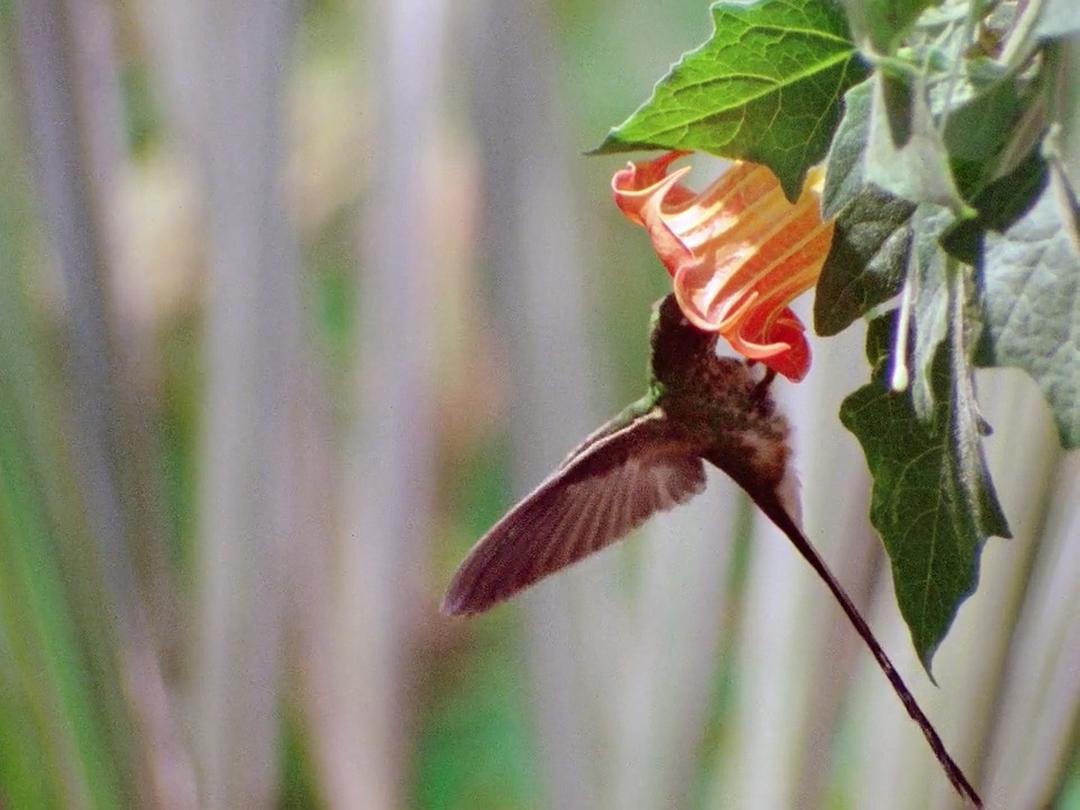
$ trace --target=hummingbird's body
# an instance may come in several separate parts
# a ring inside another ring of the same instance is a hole
[[[794,493],[794,487],[781,487],[786,478],[788,425],[768,394],[767,382],[756,380],[746,362],[716,356],[716,334],[704,332],[685,321],[673,296],[667,296],[654,309],[651,327],[650,385],[647,394],[588,437],[568,455],[553,475],[482,538],[459,570],[447,594],[444,609],[451,614],[480,612],[540,579],[623,537],[655,512],[680,504],[704,489],[706,459],[733,477],[768,513],[780,505],[781,493]],[[796,501],[784,505],[797,514]]]
[[[909,714],[919,725],[956,789],[978,807],[979,800],[852,602],[803,533],[795,479],[790,466],[789,427],[768,392],[772,374],[756,380],[749,363],[716,355],[717,334],[699,330],[683,317],[674,295],[669,295],[654,308],[651,329],[650,386],[647,394],[583,441],[541,485],[504,516],[475,546],[457,571],[444,599],[443,611],[450,614],[480,613],[549,575],[620,539],[655,513],[684,502],[705,489],[704,460],[721,469],[740,485],[823,579],[889,679]]]

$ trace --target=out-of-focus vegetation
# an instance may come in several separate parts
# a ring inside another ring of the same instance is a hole
[[[630,110],[671,58],[707,35],[704,4],[564,0],[550,4],[400,0],[388,3],[25,0],[0,4],[0,635],[0,802],[6,807],[356,807],[373,808],[950,807],[954,797],[923,742],[817,582],[725,482],[632,540],[481,619],[451,622],[436,612],[442,588],[469,545],[596,423],[641,392],[649,305],[668,285],[645,240],[616,215],[607,184],[621,160],[580,155]],[[868,486],[859,449],[835,419],[839,397],[859,383],[861,348],[857,337],[819,344],[810,380],[783,393],[796,425],[808,529],[864,606],[951,746],[997,807],[1080,807],[1080,599],[1080,471],[1077,454],[1061,455],[1035,386],[1018,373],[980,377],[991,423],[990,460],[1017,539],[986,548],[984,581],[939,654],[935,691],[912,655],[866,515]]]

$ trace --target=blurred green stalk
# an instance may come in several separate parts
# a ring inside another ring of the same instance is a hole
[[[0,196],[0,598],[0,794],[6,807],[117,807],[124,804],[121,785],[130,779],[112,736],[126,725],[122,707],[95,688],[90,675],[104,667],[115,670],[109,654],[108,614],[92,592],[99,573],[85,554],[86,534],[78,528],[83,513],[58,441],[57,393],[48,385],[42,346],[36,340],[20,269],[27,259],[19,243],[28,233],[25,202],[16,198],[17,184],[6,182]],[[15,174],[7,149],[0,153],[0,175],[9,179]],[[96,648],[97,666],[93,666],[80,639]]]
[[[1,30],[17,39],[19,100],[5,98],[0,215],[0,539],[3,544],[2,646],[14,688],[5,693],[14,704],[0,719],[0,737],[12,748],[38,749],[38,758],[21,751],[0,765],[0,793],[11,807],[114,807],[183,805],[183,755],[172,734],[171,715],[133,562],[133,526],[146,517],[145,502],[131,494],[133,432],[123,406],[128,382],[117,356],[115,336],[124,326],[110,299],[110,275],[115,254],[109,214],[117,166],[123,157],[115,67],[111,57],[110,8],[98,0],[28,0],[17,7],[13,27]],[[31,305],[35,273],[48,266],[47,257],[57,266],[63,293],[54,324],[41,323]],[[27,249],[38,225],[31,212],[41,214],[43,252]],[[33,187],[22,175],[32,167]]]

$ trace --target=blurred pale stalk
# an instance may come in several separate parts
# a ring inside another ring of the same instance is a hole
[[[1062,162],[1073,189],[1080,188],[1080,128],[1074,124],[1080,118],[1080,88],[1075,80],[1076,75],[1080,72],[1080,36],[1074,34],[1056,44],[1059,49],[1060,69],[1055,90],[1055,106],[1059,109],[1058,120],[1071,123],[1058,132],[1059,140],[1057,145],[1060,150]]]
[[[1080,624],[1080,554],[1080,453],[1073,451],[1063,457],[1055,469],[1053,495],[1007,662],[1000,712],[985,769],[988,798],[999,807],[1048,807],[1076,755],[1075,741],[1080,718]]]
[[[574,144],[568,142],[565,112],[558,106],[551,56],[555,49],[544,4],[486,3],[473,26],[474,95],[483,169],[483,251],[495,280],[499,332],[508,336],[508,382],[514,492],[522,496],[549,474],[562,456],[605,417],[596,404],[597,369],[591,357],[585,325],[588,313],[569,161],[576,160]],[[523,598],[532,692],[531,708],[537,728],[543,805],[569,809],[602,807],[599,777],[612,740],[620,644],[625,630],[608,586],[624,552],[613,550],[542,583]]]
[[[354,385],[358,414],[347,439],[342,509],[344,524],[338,629],[343,749],[327,790],[332,806],[391,810],[406,804],[406,772],[415,633],[419,611],[431,607],[417,598],[431,533],[436,461],[435,391],[436,373],[436,273],[440,260],[436,219],[447,214],[435,208],[441,120],[443,45],[448,6],[443,0],[387,0],[367,6],[360,48],[368,52],[372,94],[371,192],[363,208],[363,235],[356,340],[358,363]]]
[[[141,552],[160,562],[163,537],[155,496],[157,483],[147,441],[150,426],[138,415],[125,356],[126,316],[116,308],[113,272],[120,246],[112,221],[117,171],[123,156],[122,120],[109,6],[98,0],[32,0],[19,6],[18,17],[26,108],[40,194],[40,207],[64,286],[65,321],[63,325],[64,373],[70,422],[65,422],[86,525],[96,545],[97,559],[80,557],[87,570],[67,575],[104,583],[95,605],[83,605],[85,622],[92,625],[91,615],[115,617],[115,626],[83,627],[89,634],[116,633],[114,640],[97,637],[86,641],[96,661],[90,668],[105,693],[108,732],[116,738],[113,759],[124,780],[118,787],[126,794],[162,806],[184,806],[190,798],[190,777],[162,678],[151,623],[133,562]],[[167,589],[169,584],[157,580],[154,588]],[[119,665],[119,676],[108,670]]]
[[[837,413],[844,397],[864,382],[864,371],[849,360],[861,354],[865,331],[857,326],[835,340],[814,343],[816,380],[811,384],[778,388],[778,395],[792,420],[795,461],[802,483],[804,522],[808,535],[859,608],[866,612],[874,585],[879,579],[883,553],[868,524],[866,506],[869,501],[870,483],[859,443],[840,425]],[[801,737],[791,760],[791,771],[784,774],[794,807],[819,807],[825,802],[833,756],[831,741],[847,706],[851,681],[858,663],[871,655],[825,586],[785,539],[759,517],[757,526],[768,528],[772,543],[798,562],[798,586],[805,600],[794,618],[793,635],[803,644],[799,657],[779,662],[785,677],[799,684],[793,727]],[[803,297],[798,306],[809,329],[811,297]],[[878,685],[886,695],[893,692],[882,675]],[[757,534],[755,547],[766,540]],[[748,614],[745,620],[753,624],[755,618]]]
[[[196,129],[186,132],[204,184],[208,280],[204,356],[207,378],[201,457],[192,691],[192,739],[200,781],[200,807],[270,807],[277,799],[281,723],[279,713],[284,595],[282,559],[285,542],[303,542],[300,518],[296,409],[302,336],[295,236],[287,215],[282,176],[284,141],[283,91],[292,37],[294,5],[284,0],[220,3],[205,0],[185,5],[186,18],[176,31],[180,42],[190,47],[182,61],[161,60],[188,72],[188,105],[181,105],[175,119]],[[179,77],[166,76],[166,87],[179,84]]]
[[[298,368],[297,405],[298,457],[295,461],[298,509],[293,514],[294,527],[285,552],[287,605],[286,621],[288,668],[291,678],[286,687],[297,702],[305,744],[320,791],[331,807],[344,807],[339,783],[352,777],[352,759],[348,756],[347,721],[342,712],[335,589],[338,585],[337,502],[340,470],[336,467],[339,457],[332,441],[325,380],[320,377],[318,360],[308,351],[308,361]]]
[[[702,743],[715,716],[710,709],[716,691],[720,648],[728,630],[730,564],[747,502],[729,478],[710,467],[706,491],[690,503],[647,524],[641,541],[637,583],[633,599],[623,601],[625,631],[616,651],[614,679],[619,683],[617,724],[609,731],[613,753],[607,805],[625,810],[689,806],[696,793]],[[696,155],[693,163],[704,172],[723,172],[725,162]],[[639,337],[643,351],[647,345],[643,309]]]
[[[934,671],[941,689],[931,691],[930,702],[954,757],[964,766],[990,802],[985,759],[999,714],[1009,705],[1001,701],[1004,671],[1018,638],[1015,634],[1025,591],[1031,584],[1031,566],[1046,536],[1046,517],[1053,490],[1052,483],[1060,454],[1058,438],[1041,393],[1023,373],[1016,369],[980,372],[978,393],[984,415],[994,428],[994,434],[986,439],[987,459],[1014,536],[1011,540],[991,539],[984,549],[978,591],[962,608],[935,661]],[[926,780],[932,787],[929,808],[951,808],[959,806],[955,793],[944,778],[937,778],[937,762],[924,755],[921,768],[928,769]],[[1023,807],[1039,805],[1022,802],[990,806]],[[1045,788],[1054,783],[1043,780]]]
[[[842,613],[811,569],[777,530],[755,511],[754,535],[741,615],[734,689],[737,699],[724,734],[731,739],[730,753],[719,765],[711,807],[762,807],[813,806],[820,798],[799,793],[820,791],[809,776],[809,767],[827,763],[828,742],[841,701],[834,691],[845,687],[849,639],[837,627],[850,630]],[[801,478],[804,522],[807,534],[856,601],[875,570],[862,545],[867,539],[858,519],[866,493],[865,468],[857,445],[835,419],[841,397],[859,384],[859,369],[847,359],[862,352],[860,336],[854,332],[834,341],[814,343],[814,365],[808,379],[795,386],[779,380],[773,389],[793,426],[794,462]],[[827,655],[827,645],[834,645],[845,654]],[[799,312],[805,319],[808,301],[799,301]]]
[[[612,742],[615,754],[612,802],[607,805],[625,810],[691,806],[696,792],[701,746],[715,714],[709,708],[715,696],[720,646],[727,627],[728,585],[740,514],[746,505],[735,485],[720,472],[709,469],[706,493],[650,524],[642,540],[639,592],[630,606],[629,627],[619,661],[620,722]]]
[[[831,787],[830,773],[844,765],[835,754],[836,738],[849,711],[852,681],[859,665],[870,653],[844,616],[835,615],[820,638],[820,646],[809,655],[802,674],[808,681],[808,705],[795,792],[796,807],[826,807]],[[863,613],[868,614],[872,595],[882,576],[887,575],[884,551],[869,526],[864,506],[869,502],[870,484],[868,476],[856,473],[851,480],[852,488],[835,523],[838,538],[844,538],[842,550],[836,551],[839,542],[834,545],[831,566]],[[875,687],[893,692],[878,671]],[[830,595],[822,594],[826,603],[833,604]]]
[[[112,378],[116,381],[111,392],[119,439],[115,440],[117,487],[129,535],[128,552],[140,583],[140,595],[159,656],[171,658],[179,653],[178,606],[161,498],[160,445],[155,425],[161,414],[156,326],[146,307],[132,295],[133,274],[161,272],[153,258],[138,255],[131,221],[122,220],[119,209],[121,185],[126,180],[127,137],[116,52],[112,6],[103,0],[64,0],[66,38],[62,40],[71,64],[71,90],[84,143],[79,159],[88,169],[87,193],[93,212],[95,233],[102,260],[101,288],[111,354]],[[159,729],[160,743],[168,748],[180,744],[167,710],[160,719],[168,724]],[[160,699],[154,692],[163,686],[160,674],[150,673],[144,700],[154,703]],[[158,753],[167,760],[182,753],[177,749]],[[165,710],[147,705],[144,710],[154,713]]]

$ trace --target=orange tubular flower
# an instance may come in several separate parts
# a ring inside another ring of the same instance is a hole
[[[655,160],[629,166],[615,175],[612,184],[616,202],[628,219],[645,228],[662,263],[673,278],[675,295],[686,318],[703,330],[720,332],[741,355],[761,362],[794,381],[804,378],[810,366],[810,352],[803,325],[787,304],[816,283],[831,244],[834,223],[821,221],[819,201],[824,172],[812,170],[795,205],[787,201],[775,175],[765,166],[739,161],[700,194],[680,183],[689,167],[668,174],[669,165],[687,152],[671,152]]]

